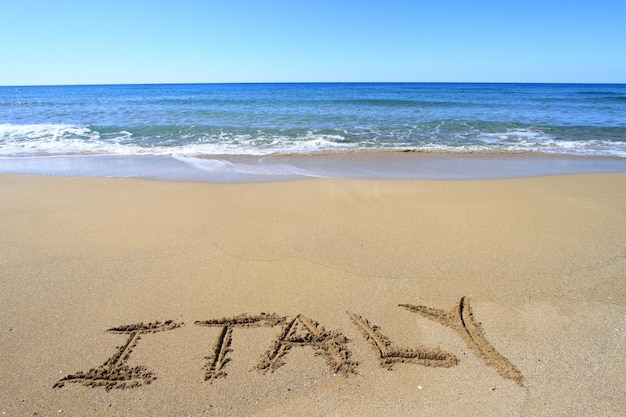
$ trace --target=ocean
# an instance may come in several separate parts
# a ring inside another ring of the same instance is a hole
[[[200,84],[0,87],[0,172],[125,176],[177,177],[179,168],[198,175],[225,172],[249,175],[264,174],[318,176],[347,176],[337,164],[347,163],[347,155],[357,155],[407,152],[439,156],[474,155],[474,160],[494,161],[487,155],[551,156],[555,161],[605,158],[620,167],[626,159],[626,85],[568,84],[397,83],[279,83],[275,84]],[[316,163],[302,162],[302,157],[325,156],[326,172],[316,171]],[[378,176],[384,176],[385,169],[393,171],[395,163],[381,164]],[[410,170],[411,162],[403,158],[402,170]]]

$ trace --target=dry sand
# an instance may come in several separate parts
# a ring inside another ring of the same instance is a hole
[[[482,181],[314,180],[249,184],[176,183],[126,179],[0,176],[0,414],[10,416],[267,415],[368,415],[619,416],[626,410],[626,174],[596,174]]]

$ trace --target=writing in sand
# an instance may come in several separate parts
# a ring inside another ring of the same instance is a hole
[[[311,347],[315,353],[323,358],[331,373],[349,375],[357,372],[358,363],[351,359],[352,354],[347,345],[349,341],[340,331],[329,331],[312,319],[300,314],[291,319],[274,314],[261,313],[257,315],[242,314],[232,317],[194,322],[198,326],[217,327],[221,330],[209,355],[205,357],[204,380],[209,381],[227,377],[227,364],[231,361],[233,333],[235,329],[282,326],[281,332],[261,358],[256,367],[261,373],[272,372],[282,366],[286,356],[293,347]],[[101,365],[86,372],[81,371],[63,378],[54,384],[54,388],[59,388],[68,383],[78,383],[91,387],[103,386],[107,391],[114,388],[132,388],[153,382],[156,378],[155,374],[144,366],[130,367],[127,363],[131,353],[143,334],[155,333],[177,329],[184,324],[171,321],[125,325],[109,329],[108,332],[129,335],[126,343],[119,347],[116,353]],[[447,311],[421,305],[403,304],[399,306],[452,329],[466,344],[468,348],[488,366],[493,368],[504,378],[523,386],[523,377],[519,370],[490,344],[484,334],[480,323],[475,320],[467,298],[463,297],[454,307]],[[451,353],[432,347],[418,347],[412,348],[397,346],[383,334],[380,328],[358,314],[347,312],[348,316],[371,346],[381,366],[389,370],[397,363],[409,363],[432,367],[451,367],[457,365],[459,359]]]

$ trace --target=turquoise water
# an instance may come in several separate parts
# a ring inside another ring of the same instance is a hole
[[[70,175],[95,175],[190,180],[246,181],[306,177],[411,178],[476,178],[538,175],[562,173],[626,171],[626,85],[530,84],[440,84],[410,83],[338,84],[233,84],[0,87],[0,172]]]
[[[0,156],[23,156],[81,154],[209,156],[216,155],[266,155],[350,151],[366,149],[417,150],[440,152],[525,152],[626,157],[626,85],[530,84],[384,84],[228,84],[14,87],[0,87]]]

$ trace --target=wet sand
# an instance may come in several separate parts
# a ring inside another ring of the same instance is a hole
[[[9,415],[131,416],[138,415],[524,415],[621,415],[626,407],[626,363],[623,346],[626,329],[626,173],[460,181],[315,179],[249,184],[188,183],[129,179],[0,175],[0,353],[0,412]]]
[[[336,179],[489,179],[591,173],[607,173],[626,172],[626,158],[612,156],[581,156],[562,154],[513,153],[414,152],[409,150],[403,151],[360,150],[356,152],[345,152],[279,155],[222,155],[200,156],[168,155],[77,155],[0,157],[0,174],[117,177],[125,177],[171,181],[190,181],[236,183],[278,181],[315,178]]]

